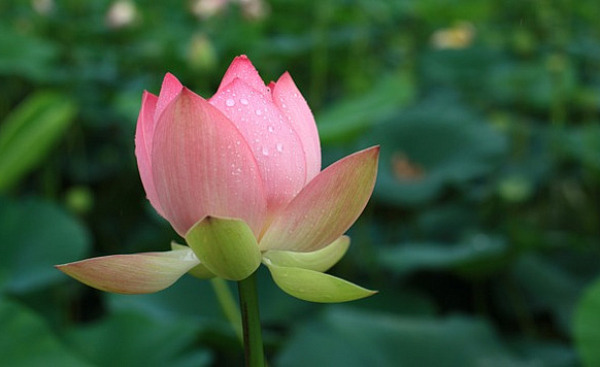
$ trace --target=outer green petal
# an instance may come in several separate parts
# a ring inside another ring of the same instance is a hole
[[[323,272],[327,270],[337,263],[343,256],[346,252],[350,244],[350,238],[347,236],[342,236],[322,249],[311,252],[300,252],[277,250],[272,250],[268,251],[263,255],[263,259],[265,259],[276,265],[286,267],[294,267]]]
[[[270,271],[274,281],[283,291],[297,298],[307,301],[325,303],[333,303],[350,301],[367,297],[376,293],[376,291],[366,289],[342,279],[323,273],[317,271],[299,268],[278,266],[265,262]]]
[[[71,263],[55,266],[61,271],[85,284],[103,291],[125,294],[141,294],[158,292],[170,286],[184,274],[200,263],[191,249],[179,249],[174,251],[144,253],[127,255],[117,255],[93,258]]]
[[[188,273],[191,275],[200,279],[209,279],[215,277],[215,275],[202,264],[201,263],[190,269]],[[173,250],[184,249],[191,250],[188,246],[182,245],[177,243],[173,241],[172,243],[171,241],[171,246]]]
[[[261,254],[255,237],[250,227],[243,220],[208,216],[195,224],[186,235],[186,240],[200,261],[209,271],[222,278],[230,280],[241,280],[246,278],[257,269],[261,261]]]

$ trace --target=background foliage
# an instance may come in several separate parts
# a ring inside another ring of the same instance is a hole
[[[380,171],[373,199],[350,233],[353,241],[349,254],[331,272],[381,292],[376,297],[347,304],[323,306],[296,300],[282,293],[261,273],[261,306],[269,361],[276,366],[600,366],[600,37],[600,2],[593,0],[444,1],[326,0],[149,1],[11,0],[0,2],[0,359],[9,366],[208,366],[241,364],[241,347],[219,309],[209,284],[187,277],[161,293],[143,296],[119,296],[96,292],[60,274],[52,265],[99,255],[167,249],[176,235],[146,202],[134,160],[133,138],[142,89],[157,93],[164,73],[170,71],[202,96],[211,96],[234,55],[248,54],[267,82],[288,69],[313,109],[321,132],[325,165],[366,145],[382,144]]]

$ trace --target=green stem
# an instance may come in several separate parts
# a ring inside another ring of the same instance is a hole
[[[239,311],[234,298],[229,287],[224,279],[217,277],[211,279],[212,286],[223,313],[235,331],[235,332],[241,343],[243,343],[243,338],[242,323]]]
[[[256,272],[247,278],[238,282],[238,287],[242,319],[246,367],[264,367],[265,363],[260,321],[258,303],[258,298],[256,282]]]

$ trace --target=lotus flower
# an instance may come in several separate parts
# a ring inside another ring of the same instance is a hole
[[[373,147],[347,156],[321,171],[321,153],[317,128],[310,109],[288,73],[266,86],[246,55],[239,56],[230,65],[215,95],[207,100],[186,89],[171,73],[165,76],[159,96],[144,92],[137,124],[135,152],[142,182],[150,203],[186,241],[188,246],[173,244],[171,251],[100,257],[58,266],[60,270],[88,285],[106,291],[131,294],[156,292],[168,287],[186,272],[201,278],[220,277],[230,280],[242,280],[250,275],[263,263],[268,267],[274,280],[285,292],[302,299],[319,302],[339,302],[365,297],[374,292],[324,273],[342,257],[349,245],[349,238],[344,235],[363,210],[372,192],[376,176],[379,147]]]

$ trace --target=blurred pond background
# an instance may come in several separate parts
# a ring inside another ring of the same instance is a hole
[[[247,53],[267,83],[288,70],[314,111],[322,139],[324,166],[360,148],[381,144],[378,184],[365,212],[349,233],[353,241],[349,252],[331,273],[381,292],[369,299],[338,305],[321,305],[300,301],[281,292],[263,271],[260,275],[261,310],[267,351],[271,366],[524,366],[600,366],[600,3],[596,0],[471,0],[456,2],[441,0],[401,1],[377,0],[208,0],[156,1],[5,0],[0,3],[0,362],[4,366],[235,366],[243,364],[241,345],[220,310],[209,282],[187,276],[162,293],[140,296],[119,296],[96,291],[68,278],[51,266],[94,256],[168,249],[176,234],[146,201],[134,158],[134,132],[143,89],[158,93],[164,73],[170,72],[202,96],[211,97],[233,56]]]

